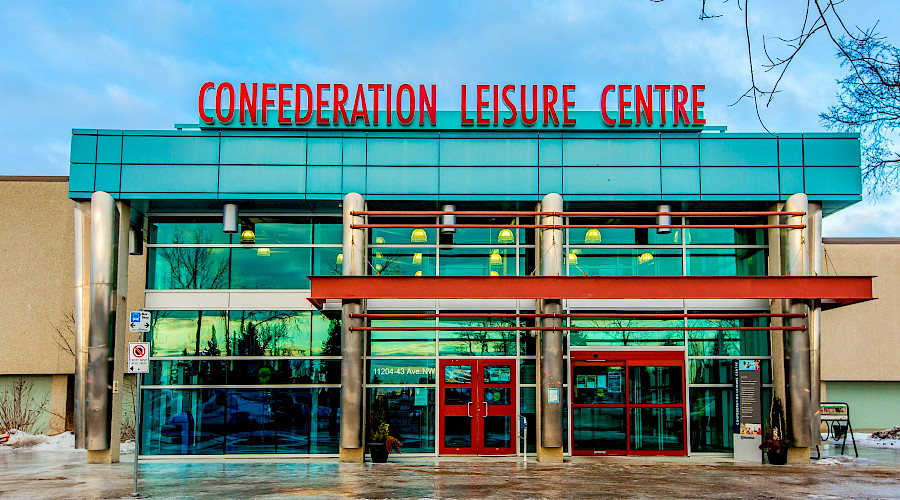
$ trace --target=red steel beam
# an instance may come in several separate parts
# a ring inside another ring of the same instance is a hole
[[[625,228],[658,229],[662,228],[675,229],[759,229],[775,228],[802,229],[807,225],[797,224],[709,224],[699,225],[669,224],[665,225],[655,224],[533,224],[422,224],[397,223],[395,224],[351,224],[350,229],[388,228],[487,228],[555,229],[572,228]]]
[[[805,318],[807,314],[777,313],[661,313],[657,314],[649,313],[549,313],[543,314],[531,313],[451,313],[374,313],[350,314],[350,318],[385,319],[417,319],[440,318],[572,318],[602,318],[659,319],[729,319],[752,318]]]
[[[534,216],[560,216],[583,217],[654,217],[658,215],[683,216],[712,216],[716,217],[733,216],[769,216],[773,215],[794,216],[806,215],[806,212],[798,211],[759,211],[737,212],[604,212],[577,211],[564,212],[542,211],[352,211],[350,215],[359,216],[395,216],[434,217],[446,215],[485,217]]]
[[[556,331],[560,330],[583,331],[668,331],[672,330],[685,331],[719,331],[723,330],[736,331],[771,331],[775,330],[794,331],[806,330],[807,326],[780,326],[776,327],[748,326],[687,327],[683,326],[649,327],[587,327],[570,325],[557,327],[553,326],[546,327],[528,326],[487,327],[459,326],[403,326],[393,327],[387,326],[365,327],[349,327],[353,331],[475,331]]]
[[[475,276],[310,276],[311,284],[310,302],[319,307],[328,299],[531,299],[546,298],[569,299],[788,299],[821,301],[823,305],[845,305],[872,299],[872,276],[709,276],[623,277],[563,276],[558,277],[530,276],[495,277]]]

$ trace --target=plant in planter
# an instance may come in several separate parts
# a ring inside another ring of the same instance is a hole
[[[402,453],[401,448],[403,443],[395,437],[390,435],[390,425],[387,420],[387,406],[385,398],[382,394],[375,398],[372,404],[370,415],[370,422],[369,431],[370,437],[368,445],[371,459],[373,463],[382,463],[386,462],[389,454],[393,452]]]
[[[770,414],[769,425],[764,435],[760,448],[766,453],[769,463],[775,465],[784,465],[787,460],[788,449],[792,446],[787,434],[787,429],[784,408],[783,404],[780,398],[774,396]]]

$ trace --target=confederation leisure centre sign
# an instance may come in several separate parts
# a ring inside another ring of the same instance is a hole
[[[459,119],[445,124],[451,112],[437,111],[437,85],[387,84],[319,84],[206,82],[199,88],[198,109],[202,125],[217,127],[348,127],[357,128],[412,127],[430,128],[489,127],[532,128],[576,127],[576,119],[585,114],[575,111],[574,84],[544,85],[481,84],[460,86],[460,111],[451,113]],[[656,84],[642,85],[609,84],[604,87],[600,97],[600,111],[591,113],[600,117],[597,124],[607,127],[669,128],[674,127],[699,127],[705,125],[702,109],[705,103],[699,97],[705,85]],[[466,109],[471,102],[474,110]]]

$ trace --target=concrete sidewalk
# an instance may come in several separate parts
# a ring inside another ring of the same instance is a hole
[[[738,464],[727,459],[705,458],[643,458],[633,457],[573,458],[560,465],[547,465],[506,458],[471,457],[463,459],[393,457],[390,464],[338,464],[335,459],[245,461],[232,459],[194,462],[152,461],[141,463],[140,492],[153,498],[287,498],[305,496],[330,499],[367,498],[619,498],[900,498],[900,467],[893,465],[845,465],[773,466]],[[123,498],[132,493],[132,461],[109,465],[85,465],[84,451],[58,452],[12,451],[0,454],[0,498],[59,499]]]

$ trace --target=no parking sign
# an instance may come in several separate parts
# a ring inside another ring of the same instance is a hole
[[[145,342],[134,342],[129,343],[128,352],[128,360],[127,373],[149,373],[149,343]]]

